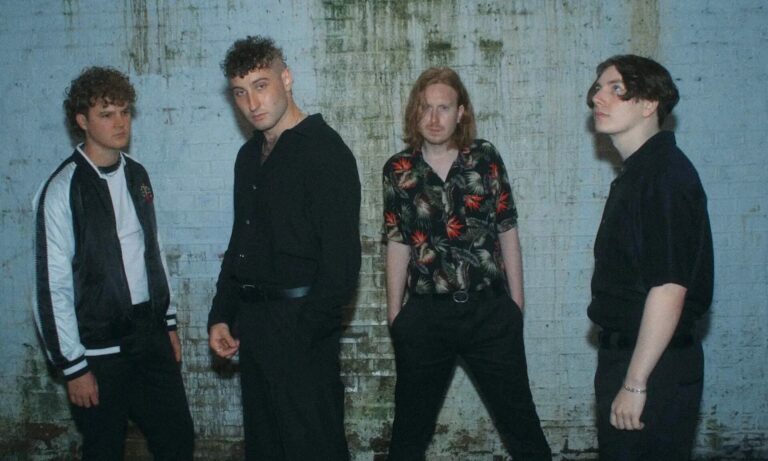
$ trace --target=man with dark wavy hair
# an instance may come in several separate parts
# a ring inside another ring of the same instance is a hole
[[[76,138],[84,140],[44,183],[35,199],[36,227],[36,320],[49,360],[64,375],[73,418],[83,437],[82,460],[122,460],[127,420],[132,419],[145,435],[155,460],[192,460],[194,432],[180,372],[181,346],[176,329],[176,309],[171,299],[164,259],[159,244],[154,206],[154,194],[147,172],[136,160],[121,151],[129,145],[135,90],[126,76],[115,69],[92,66],[71,82],[64,105],[70,130]]]
[[[609,136],[623,161],[622,171],[612,184],[594,246],[595,266],[592,281],[592,300],[587,311],[590,319],[600,326],[598,365],[595,377],[598,439],[601,460],[688,460],[694,439],[703,385],[703,354],[701,344],[695,333],[695,321],[711,306],[713,287],[713,251],[706,196],[696,169],[678,147],[673,132],[661,130],[661,126],[678,101],[678,91],[668,71],[654,60],[632,55],[621,55],[610,58],[597,66],[597,78],[588,92],[587,104],[593,111],[595,132]]]
[[[407,148],[389,159],[383,169],[387,296],[388,314],[396,361],[395,415],[389,454],[390,461],[423,460],[434,431],[440,409],[458,358],[462,358],[477,385],[503,441],[515,460],[551,460],[551,453],[542,431],[529,386],[523,339],[523,277],[516,209],[501,155],[489,141],[475,138],[475,118],[469,96],[457,73],[449,68],[429,68],[421,74],[411,90],[404,119],[404,138]]]
[[[228,51],[222,66],[229,83],[235,105],[255,129],[253,137],[240,148],[235,165],[234,220],[231,237],[222,265],[208,321],[210,347],[219,358],[230,359],[239,351],[246,454],[247,460],[347,460],[349,456],[344,428],[344,388],[340,379],[339,348],[342,306],[349,302],[355,290],[360,263],[359,219],[360,187],[355,159],[341,137],[318,114],[306,115],[293,100],[293,77],[281,51],[270,38],[255,36],[236,41]]]

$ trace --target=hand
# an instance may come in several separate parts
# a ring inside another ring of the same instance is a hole
[[[69,399],[71,403],[77,406],[88,408],[99,405],[99,395],[97,382],[95,377],[91,371],[79,377],[67,382],[67,390]]]
[[[174,357],[177,363],[181,362],[182,356],[181,345],[177,330],[172,330],[168,332],[170,341],[173,351]]]
[[[231,359],[238,350],[240,341],[232,337],[229,327],[226,323],[217,323],[210,328],[209,335],[209,345],[216,355],[225,359]]]
[[[621,430],[640,430],[644,428],[644,423],[639,420],[641,416],[646,402],[646,394],[629,392],[622,388],[616,396],[611,406],[610,421],[611,425]]]

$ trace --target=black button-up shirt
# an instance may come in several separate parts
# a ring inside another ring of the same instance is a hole
[[[684,154],[678,149],[672,132],[662,131],[652,137],[625,161],[620,175],[613,181],[594,246],[595,266],[592,282],[592,301],[588,310],[589,317],[603,328],[633,335],[638,332],[646,298],[651,288],[668,283],[675,283],[687,288],[683,312],[677,332],[690,332],[696,318],[706,311],[712,301],[713,283],[713,250],[706,196],[695,168]]]
[[[494,146],[489,141],[475,140],[470,147],[460,151],[444,182],[426,162],[420,149],[407,149],[390,158],[383,168],[384,210],[383,238],[411,246],[411,257],[409,262],[408,283],[410,291],[423,294],[453,292],[459,290],[479,290],[506,279],[497,235],[517,226],[517,212],[503,161]]]
[[[317,114],[308,117],[294,127],[283,132],[266,161],[262,165],[260,159],[264,136],[258,131],[239,151],[235,165],[234,198],[234,221],[229,245],[225,254],[209,319],[209,325],[222,322],[231,323],[234,317],[240,284],[255,284],[273,288],[312,287],[307,301],[336,307],[348,301],[355,289],[360,263],[359,217],[360,201],[360,186],[355,159],[341,137]]]

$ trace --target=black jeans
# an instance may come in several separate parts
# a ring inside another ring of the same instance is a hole
[[[117,355],[88,358],[89,365],[97,381],[99,396],[99,405],[87,408],[71,405],[71,411],[76,424],[83,437],[83,461],[110,461],[123,459],[127,422],[129,418],[136,424],[145,436],[150,450],[155,460],[172,461],[193,460],[194,431],[179,365],[175,360],[167,332],[155,327],[152,332],[139,332],[125,338],[121,345],[121,352]]]
[[[598,442],[601,461],[689,461],[695,434],[703,386],[703,354],[700,341],[695,340],[693,344],[680,348],[669,348],[664,352],[649,378],[647,386],[647,398],[641,419],[645,425],[644,429],[636,431],[620,430],[612,426],[609,421],[612,403],[623,384],[633,350],[629,348],[600,349],[598,355],[598,366],[595,376],[595,390],[597,405]]]
[[[506,294],[492,298],[458,303],[451,300],[411,299],[403,308],[393,323],[391,331],[396,357],[397,379],[395,394],[395,416],[389,454],[389,461],[424,460],[426,451],[434,432],[437,419],[458,357],[463,358],[470,374],[474,379],[503,441],[515,460],[551,460],[551,452],[544,436],[530,391],[524,347],[522,314],[519,308]]]
[[[344,388],[340,378],[339,343],[341,332],[341,313],[339,307],[305,305],[302,299],[247,303],[242,303],[239,310],[241,382],[244,422],[246,460],[253,461],[347,461],[349,457],[344,425]]]

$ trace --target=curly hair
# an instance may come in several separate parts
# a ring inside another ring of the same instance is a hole
[[[72,80],[65,93],[65,99],[63,103],[69,128],[73,135],[81,139],[85,137],[85,133],[77,122],[76,117],[79,113],[87,116],[89,108],[95,106],[100,100],[103,105],[113,104],[120,105],[127,104],[132,107],[136,99],[136,92],[128,77],[120,71],[110,67],[90,67],[83,70],[78,77]]]
[[[263,69],[271,66],[277,61],[285,66],[285,60],[282,49],[276,46],[274,42],[271,38],[259,36],[248,36],[244,39],[237,40],[228,50],[221,67],[226,77],[231,79],[236,76],[241,78],[256,69]]]
[[[449,86],[457,92],[458,96],[457,104],[464,107],[464,112],[452,137],[453,144],[460,149],[469,146],[474,140],[476,133],[476,125],[474,111],[467,91],[459,76],[453,69],[446,67],[433,67],[424,71],[417,79],[410,93],[406,107],[404,119],[404,134],[403,141],[411,148],[416,149],[422,146],[424,138],[419,131],[419,122],[421,118],[424,93],[427,87],[433,84],[441,83]]]
[[[621,97],[622,100],[641,99],[658,102],[657,116],[660,127],[679,101],[679,92],[668,70],[657,62],[651,59],[634,55],[617,55],[607,59],[598,65],[596,69],[597,78],[590,88],[587,95],[587,104],[590,108],[594,107],[593,98],[597,91],[597,81],[604,71],[613,65],[621,76],[627,92]]]

